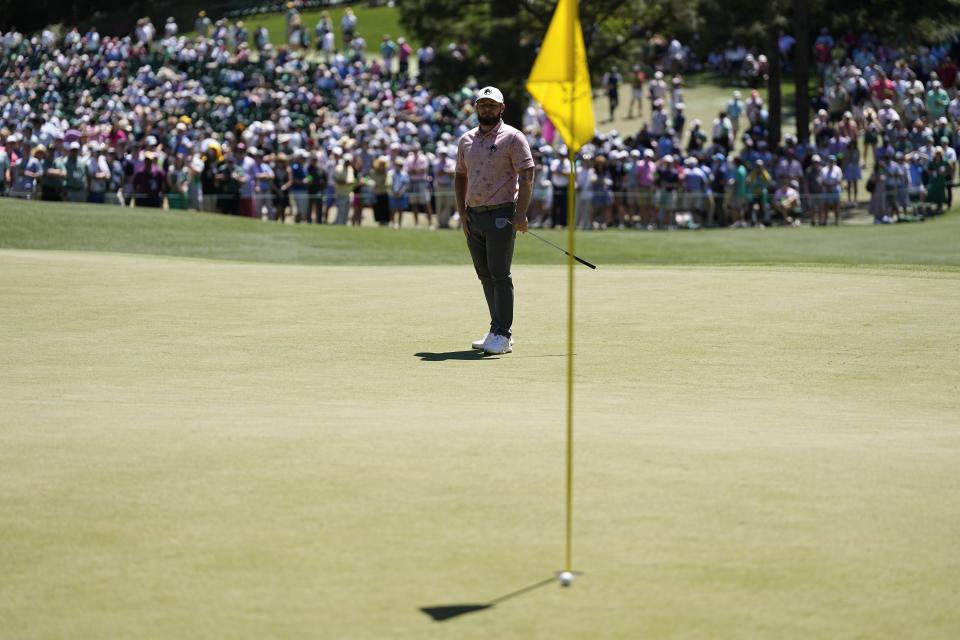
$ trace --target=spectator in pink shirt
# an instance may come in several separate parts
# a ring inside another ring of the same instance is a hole
[[[634,169],[635,173],[635,181],[637,192],[637,202],[639,207],[640,225],[653,225],[654,216],[653,197],[656,173],[655,152],[651,149],[645,149],[641,160],[637,162]]]
[[[429,176],[430,161],[423,152],[419,143],[415,143],[414,150],[409,153],[405,163],[405,168],[410,178],[410,185],[408,193],[408,201],[410,209],[414,216],[414,227],[418,226],[418,214],[422,209],[427,215],[427,227],[432,228],[433,207],[431,202]]]

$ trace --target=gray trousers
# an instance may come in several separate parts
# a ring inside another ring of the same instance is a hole
[[[514,210],[514,204],[510,203],[499,208],[481,212],[476,212],[468,208],[470,218],[467,242],[478,278],[482,284],[491,319],[489,332],[510,337],[513,318],[514,290],[510,273],[515,242],[515,229],[510,223]]]

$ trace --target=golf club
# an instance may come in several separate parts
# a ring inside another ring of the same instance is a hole
[[[577,261],[592,269],[597,269],[596,265],[593,264],[575,255],[572,255],[561,247],[538,235],[528,229],[526,233],[527,233],[547,244],[561,251],[565,254],[572,257]],[[507,221],[512,225],[513,225],[513,221]]]

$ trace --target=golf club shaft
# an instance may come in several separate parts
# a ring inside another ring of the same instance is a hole
[[[565,254],[572,257],[577,261],[592,269],[598,268],[593,264],[579,257],[568,252],[561,247],[538,235],[528,229],[527,233],[549,245],[561,251]]]

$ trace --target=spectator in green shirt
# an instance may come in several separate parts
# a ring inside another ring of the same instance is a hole
[[[68,202],[87,202],[88,177],[87,164],[82,161],[79,154],[80,148],[79,142],[75,141],[69,144],[68,149],[68,156],[64,164],[65,178],[64,192],[65,198]]]

